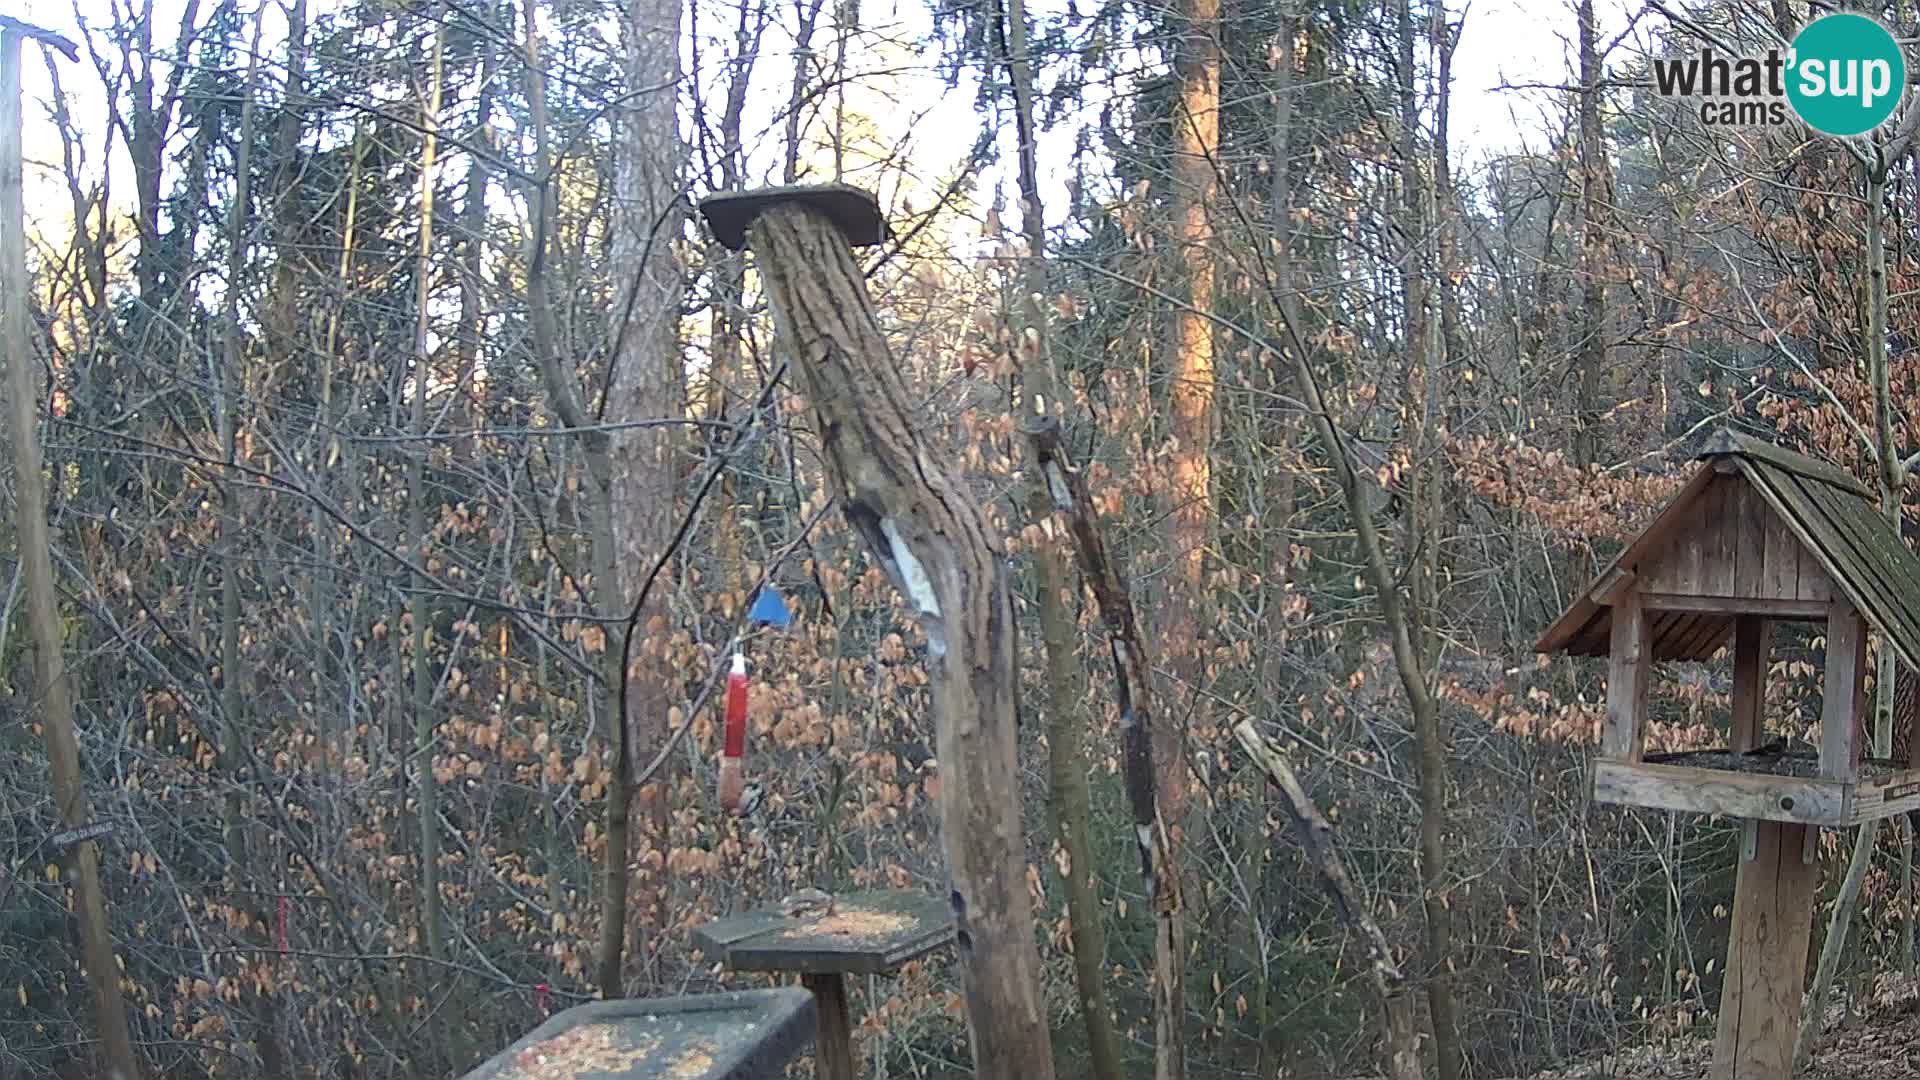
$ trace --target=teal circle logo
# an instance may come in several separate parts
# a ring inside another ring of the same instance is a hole
[[[1867,16],[1845,13],[1825,15],[1808,23],[1793,40],[1787,96],[1796,113],[1814,130],[1831,136],[1854,137],[1871,131],[1890,119],[1906,90],[1907,64],[1897,40],[1887,28]]]

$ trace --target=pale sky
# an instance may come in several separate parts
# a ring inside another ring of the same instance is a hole
[[[1542,145],[1543,117],[1558,115],[1565,102],[1549,89],[1500,89],[1505,85],[1555,85],[1570,82],[1574,18],[1571,0],[1472,0],[1456,58],[1452,141],[1461,172],[1466,175],[1489,156]],[[900,106],[890,117],[933,160],[927,168],[940,169],[970,142],[979,122],[973,111],[973,88],[966,84],[942,100],[943,87],[929,69],[902,78],[894,91]],[[49,229],[63,231],[69,203],[62,177],[44,166],[58,166],[59,145],[43,104],[51,94],[46,65],[29,45],[23,71],[28,217]],[[83,50],[80,64],[61,63],[63,84],[74,98],[73,109],[87,136],[90,172],[97,170],[103,118],[99,80]],[[893,23],[896,34],[923,33],[928,21],[922,0],[885,0],[865,6],[866,19]],[[64,4],[18,12],[77,39],[79,35],[74,11]],[[760,69],[765,92],[782,100],[789,66],[784,55],[765,57]],[[1626,24],[1627,0],[1601,0],[1602,37],[1611,40]],[[178,0],[160,0],[155,38],[167,42],[177,21]],[[104,0],[78,0],[79,9],[98,27],[112,19]],[[113,167],[116,202],[123,203],[132,180],[123,158]],[[790,42],[769,31],[766,47],[781,54],[790,51]],[[269,42],[277,38],[281,23],[276,2],[267,33]],[[830,41],[830,30],[823,26],[818,44]],[[1012,151],[1010,132],[1004,149]]]

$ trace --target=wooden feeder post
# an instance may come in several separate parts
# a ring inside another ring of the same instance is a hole
[[[849,975],[884,975],[955,940],[952,912],[936,898],[904,891],[878,891],[837,897],[831,914],[794,918],[777,908],[760,909],[697,927],[692,933],[701,950],[730,970],[797,974],[812,997],[817,1016],[816,1073],[819,1080],[856,1080],[859,1071],[852,1040],[853,1024],[845,979]]]
[[[702,213],[723,245],[751,248],[773,314],[778,344],[796,368],[814,414],[828,481],[846,517],[918,618],[926,634],[928,671],[942,780],[938,802],[951,885],[950,901],[977,1075],[1052,1080],[1054,1075],[1039,980],[1040,966],[1029,894],[1016,751],[1017,693],[1016,627],[1001,541],[911,402],[849,246],[882,242],[889,233],[874,196],[843,184],[713,195],[701,203]]]
[[[1743,829],[1711,1080],[1790,1080],[1801,1011],[1819,873],[1814,855],[1820,828],[1847,828],[1920,808],[1920,771],[1913,760],[1865,760],[1865,657],[1868,625],[1884,634],[1906,665],[1920,659],[1920,560],[1887,532],[1870,490],[1840,469],[1725,430],[1711,437],[1699,455],[1703,463],[1677,497],[1569,607],[1535,646],[1540,652],[1608,657],[1608,704],[1592,778],[1595,801],[1738,818]],[[1646,744],[1650,669],[1657,660],[1710,661],[1730,644],[1733,675],[1728,744],[1724,749],[1648,754]],[[1825,630],[1824,689],[1818,747],[1795,751],[1785,739],[1767,740],[1764,690],[1775,622],[1809,622]]]

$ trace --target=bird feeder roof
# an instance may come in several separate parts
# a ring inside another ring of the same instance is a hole
[[[1654,660],[1705,660],[1718,651],[1731,632],[1737,608],[1756,614],[1794,610],[1778,600],[1778,580],[1797,574],[1802,582],[1823,576],[1817,587],[1847,600],[1896,648],[1905,664],[1920,667],[1920,561],[1889,526],[1868,486],[1835,466],[1724,428],[1710,437],[1695,457],[1702,464],[1677,496],[1627,548],[1579,594],[1535,644],[1536,652],[1591,656],[1610,654],[1612,604],[1628,589],[1639,588],[1656,567],[1691,557],[1697,581],[1715,580],[1700,590],[1725,603],[1689,605],[1695,610],[1660,610],[1652,615],[1651,644]]]

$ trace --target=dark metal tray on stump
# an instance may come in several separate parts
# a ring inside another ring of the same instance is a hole
[[[582,1004],[559,1013],[469,1073],[461,1080],[764,1080],[781,1075],[785,1065],[809,1042],[815,1025],[813,998],[797,987],[654,999],[630,999]]]

